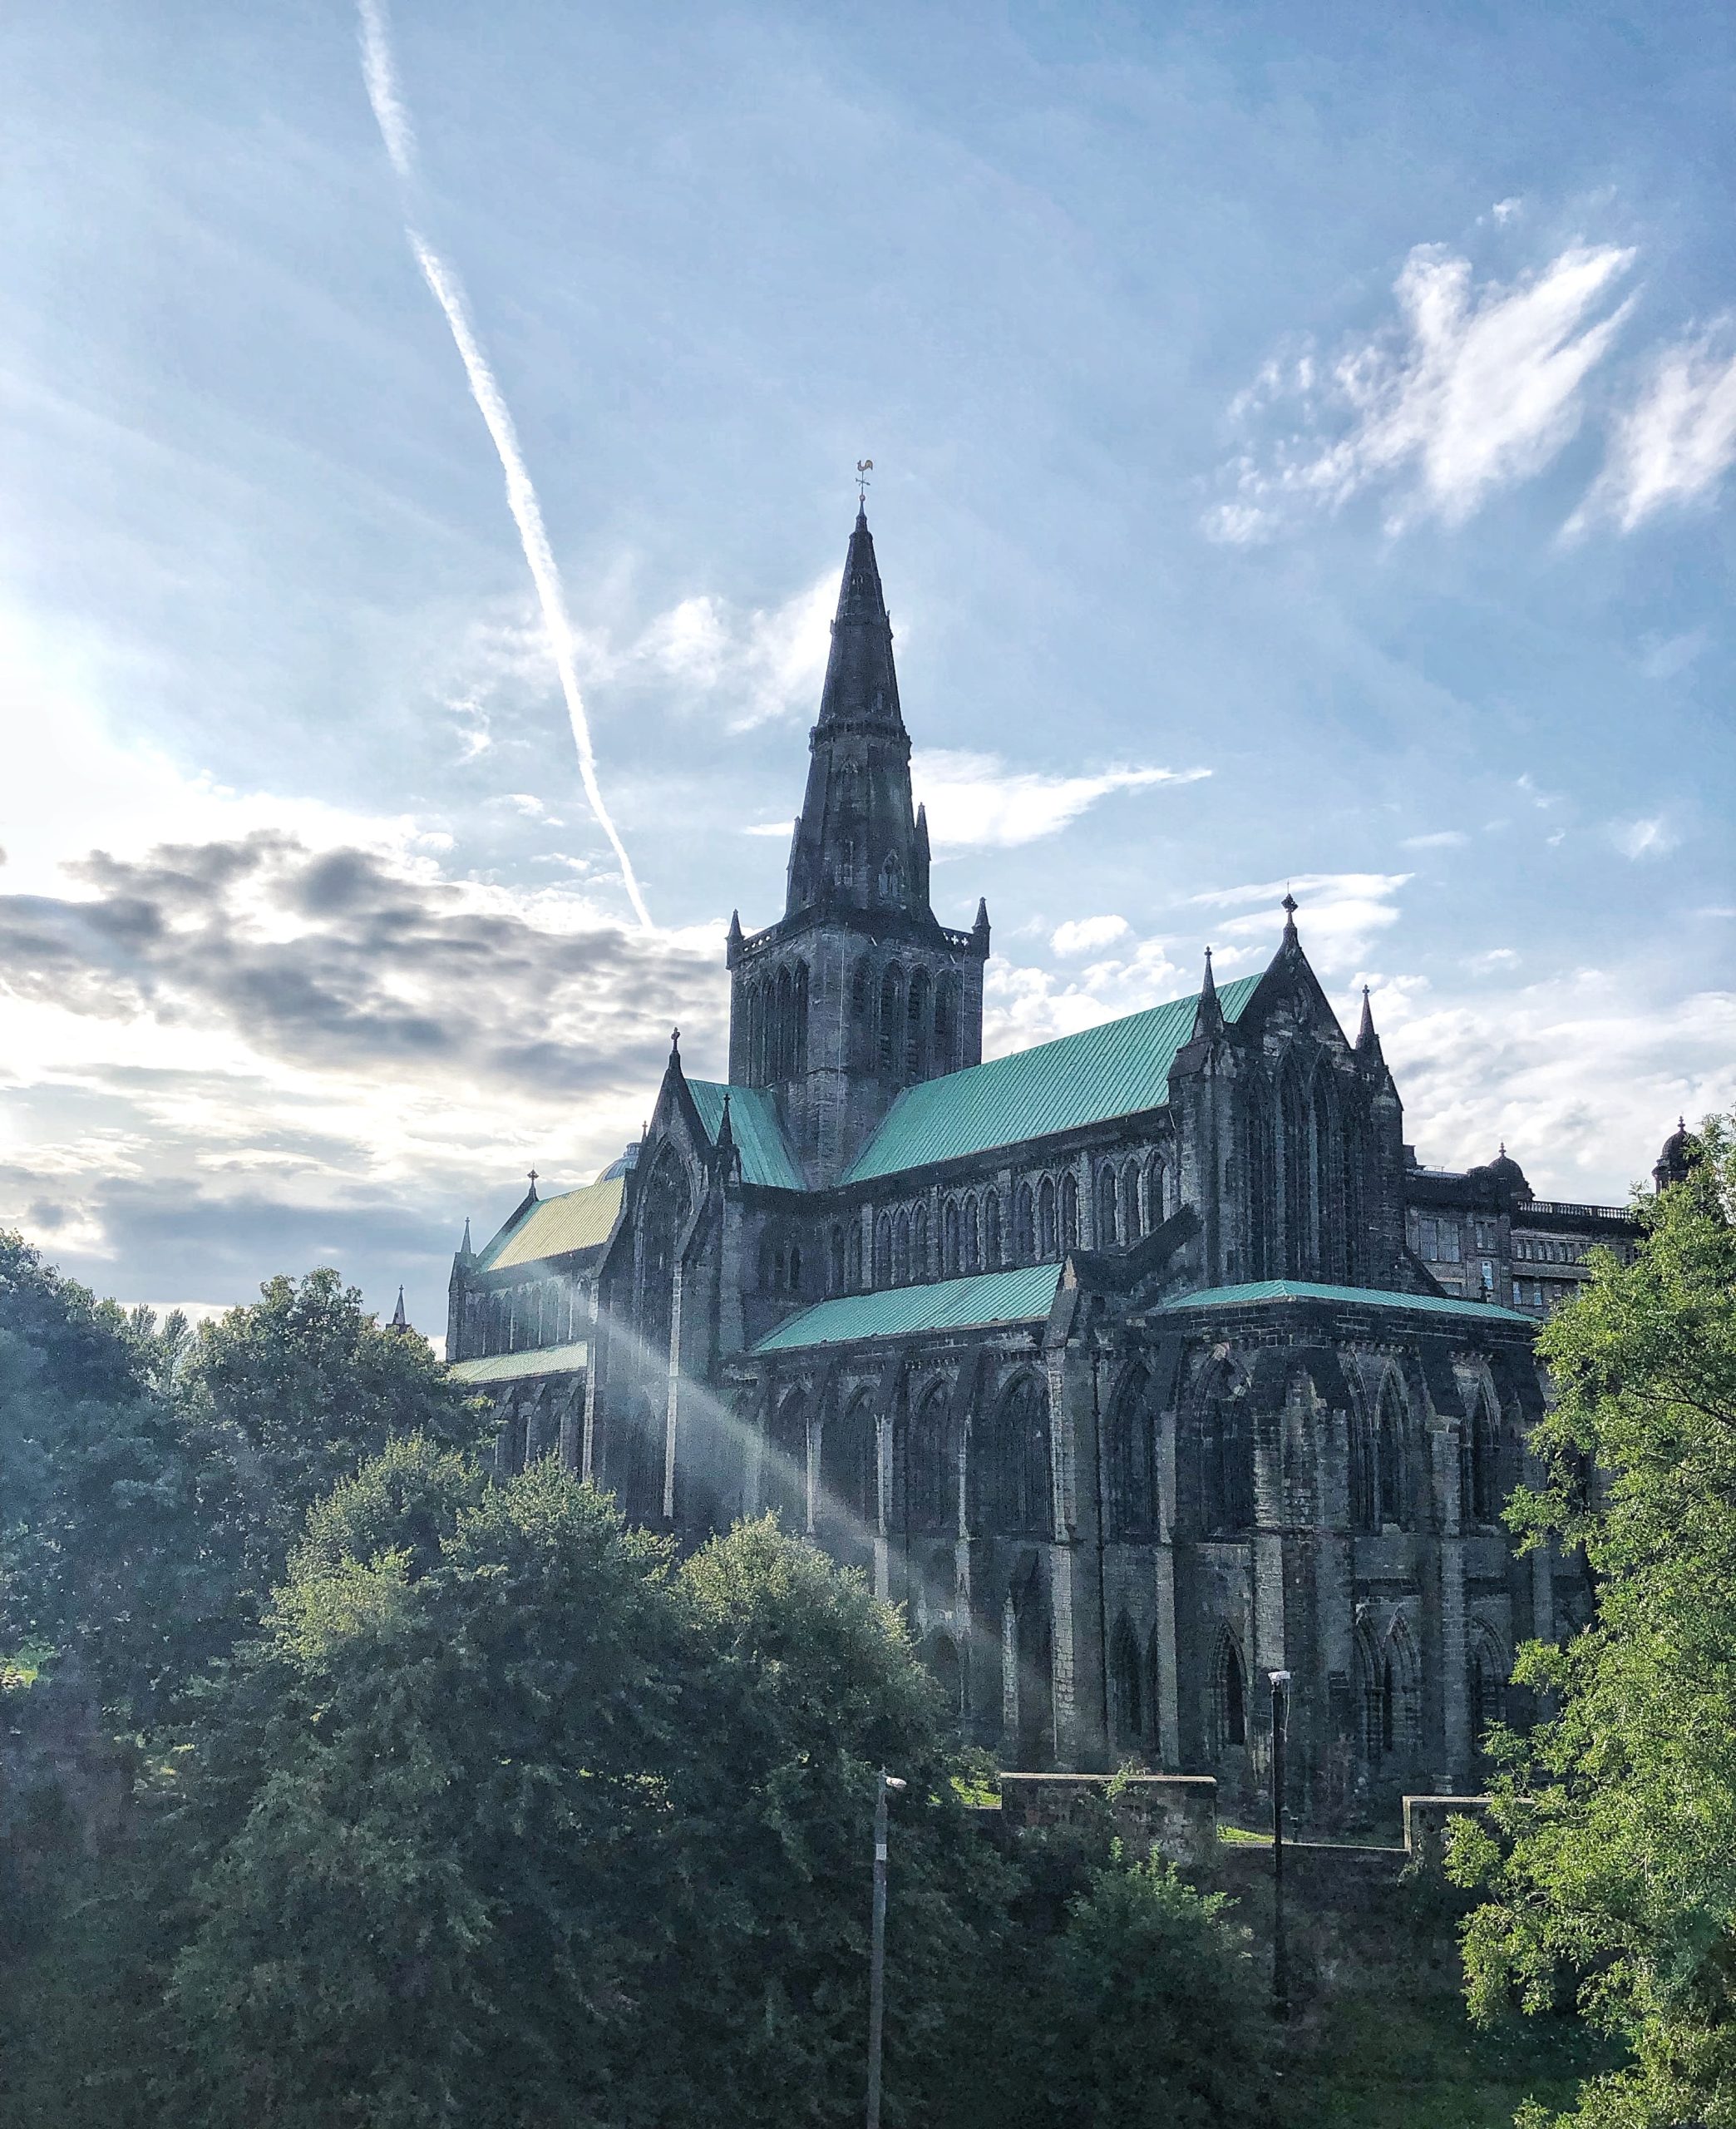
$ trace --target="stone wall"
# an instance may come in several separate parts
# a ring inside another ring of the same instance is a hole
[[[1066,1824],[1106,1806],[1112,1810],[1120,1835],[1132,1851],[1143,1855],[1153,1848],[1172,1862],[1192,1870],[1210,1869],[1218,1853],[1216,1781],[1211,1778],[1162,1775],[1122,1776],[1004,1772],[1001,1776],[1003,1825],[1010,1832]]]

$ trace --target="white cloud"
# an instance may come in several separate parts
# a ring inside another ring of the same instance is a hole
[[[1445,848],[1459,847],[1467,843],[1469,838],[1463,831],[1447,830],[1428,832],[1404,838],[1403,847],[1410,849]]]
[[[1630,1181],[1645,1175],[1679,1112],[1694,1117],[1736,1104],[1736,994],[1705,990],[1674,1000],[1654,991],[1651,971],[1630,968],[1582,971],[1497,993],[1481,985],[1469,997],[1442,1000],[1424,986],[1376,981],[1375,1010],[1384,1049],[1406,1105],[1406,1134],[1427,1164],[1457,1166],[1490,1158],[1503,1139],[1541,1196],[1619,1202]]]
[[[652,622],[617,661],[619,666],[640,665],[673,684],[679,692],[694,700],[720,696],[727,704],[730,729],[741,729],[793,713],[811,714],[820,693],[830,645],[830,622],[836,596],[836,579],[828,575],[772,609],[742,610],[710,594],[690,596]]]
[[[996,756],[948,750],[918,750],[912,761],[917,797],[927,805],[930,832],[937,851],[969,847],[1015,847],[1056,833],[1110,793],[1153,786],[1197,781],[1211,771],[1117,767],[1092,775],[1059,776],[1013,768]]]
[[[1235,462],[1236,496],[1207,517],[1209,534],[1239,544],[1268,536],[1301,511],[1337,508],[1361,490],[1408,479],[1388,516],[1394,530],[1420,512],[1455,525],[1467,520],[1495,488],[1531,477],[1561,449],[1579,422],[1581,388],[1625,320],[1631,304],[1605,309],[1614,284],[1630,269],[1635,253],[1613,246],[1573,246],[1519,284],[1474,284],[1470,261],[1435,246],[1413,249],[1395,284],[1398,321],[1339,358],[1316,397],[1314,369],[1299,364],[1233,403],[1231,417],[1243,419],[1283,395],[1303,401],[1304,427],[1262,457],[1250,451]],[[1341,433],[1322,433],[1334,416]]]
[[[1615,845],[1624,856],[1633,861],[1665,856],[1678,847],[1680,837],[1663,816],[1651,816],[1625,822],[1611,823],[1610,834]]]
[[[1118,915],[1112,914],[1065,921],[1055,929],[1050,941],[1053,951],[1059,956],[1070,959],[1111,944],[1129,935],[1132,929],[1125,918]]]
[[[1660,682],[1672,679],[1698,659],[1710,641],[1710,630],[1703,625],[1690,630],[1668,635],[1650,631],[1640,640],[1639,669],[1647,679]]]
[[[1219,918],[1211,943],[1225,942],[1238,959],[1237,949],[1245,949],[1247,959],[1267,957],[1279,946],[1283,918],[1278,905],[1287,889],[1300,904],[1296,919],[1302,943],[1312,965],[1324,975],[1341,975],[1364,958],[1374,940],[1399,917],[1393,899],[1412,874],[1348,873],[1299,876],[1289,882],[1268,882],[1197,894],[1191,899],[1198,906],[1244,912]]]
[[[1731,322],[1726,319],[1709,331],[1664,349],[1655,359],[1640,399],[1615,425],[1606,466],[1566,530],[1574,534],[1600,517],[1613,520],[1624,532],[1631,531],[1659,510],[1709,495],[1736,459],[1736,353],[1730,350]]]

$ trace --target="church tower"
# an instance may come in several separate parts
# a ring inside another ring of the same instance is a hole
[[[791,1136],[812,1184],[826,1186],[841,1174],[901,1088],[980,1060],[983,971],[990,938],[985,905],[968,931],[941,926],[931,909],[926,817],[912,803],[910,739],[902,720],[889,620],[866,511],[860,510],[849,544],[804,798],[790,853],[785,914],[774,926],[747,936],[732,919],[727,951],[732,977],[731,1082],[780,1092]]]

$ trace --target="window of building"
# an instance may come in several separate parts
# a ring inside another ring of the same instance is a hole
[[[1061,1246],[1063,1250],[1076,1249],[1079,1244],[1079,1212],[1078,1181],[1070,1169],[1063,1178],[1060,1196],[1061,1219]]]
[[[991,1188],[985,1197],[984,1216],[984,1259],[986,1268],[994,1271],[1002,1268],[1003,1245],[1001,1207],[998,1192]]]
[[[1117,1181],[1112,1169],[1106,1166],[1098,1172],[1097,1185],[1097,1247],[1106,1249],[1116,1246],[1118,1228]]]

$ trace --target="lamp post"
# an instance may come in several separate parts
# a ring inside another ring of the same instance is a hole
[[[1269,1673],[1271,1702],[1272,1754],[1272,1814],[1274,1850],[1274,1926],[1272,1978],[1272,2015],[1280,2021],[1287,2019],[1290,2010],[1284,1896],[1284,1838],[1285,1748],[1290,1675],[1287,1670],[1274,1670]]]
[[[884,1996],[884,1965],[888,1855],[888,1796],[890,1791],[902,1791],[906,1786],[903,1779],[890,1776],[882,1766],[877,1772],[874,1817],[874,1841],[866,2129],[880,2129]]]

